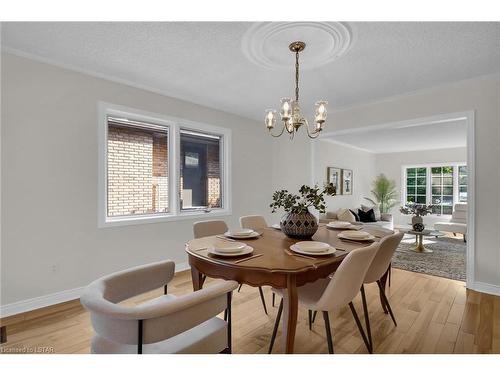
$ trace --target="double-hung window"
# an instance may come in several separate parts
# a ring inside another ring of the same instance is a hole
[[[409,166],[404,166],[402,172],[402,204],[410,203],[425,204],[433,204],[432,213],[439,215],[451,215],[453,210],[454,203],[461,202],[467,202],[467,168],[465,163],[444,163],[442,164],[436,164]]]
[[[175,220],[190,217],[200,217],[230,214],[230,190],[229,173],[231,132],[227,129],[154,114],[146,114],[140,111],[102,103],[100,107],[99,134],[99,226],[109,226]]]

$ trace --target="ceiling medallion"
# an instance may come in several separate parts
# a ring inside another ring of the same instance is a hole
[[[295,54],[295,101],[288,98],[281,99],[281,105],[280,116],[282,123],[282,128],[280,134],[273,134],[272,131],[276,125],[276,110],[271,109],[266,110],[265,121],[266,128],[273,137],[280,137],[286,130],[291,140],[300,127],[305,126],[309,138],[317,138],[322,130],[327,116],[326,101],[316,101],[315,116],[314,120],[315,124],[311,131],[308,121],[302,116],[299,101],[299,53],[305,50],[306,44],[301,41],[296,41],[289,44],[289,50]]]
[[[289,61],[286,51],[286,47],[292,40],[302,40],[308,45],[308,53],[303,56],[301,64],[303,70],[313,69],[331,62],[341,57],[348,51],[352,41],[352,33],[346,24],[338,22],[260,22],[253,25],[249,28],[243,37],[241,47],[244,54],[251,62],[264,68],[279,69],[289,69]]]

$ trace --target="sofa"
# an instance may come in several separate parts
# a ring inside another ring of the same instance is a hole
[[[394,228],[393,216],[389,213],[380,213],[380,220],[373,222],[353,222],[353,224],[362,225],[366,227],[370,227],[371,226],[377,228],[381,228],[391,230],[395,229]],[[319,223],[328,223],[332,221],[337,221],[338,219],[337,215],[337,211],[333,212],[328,212],[319,219]],[[356,209],[351,209],[357,213],[357,207]]]
[[[453,209],[452,216],[449,222],[436,222],[434,225],[434,229],[441,231],[455,233],[453,234],[459,233],[463,234],[464,243],[466,242],[467,228],[467,203],[456,203]]]

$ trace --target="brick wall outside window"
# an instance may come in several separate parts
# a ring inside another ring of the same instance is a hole
[[[148,214],[168,211],[168,145],[166,133],[116,126],[109,124],[108,129],[108,216],[116,216],[140,214]]]

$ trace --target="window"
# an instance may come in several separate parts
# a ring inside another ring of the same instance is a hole
[[[432,189],[432,198],[431,203],[433,206],[432,210],[434,214],[440,214],[451,215],[454,201],[453,192],[453,166],[445,166],[441,167],[431,167]]]
[[[214,216],[230,213],[230,183],[228,179],[231,130],[208,125],[161,116],[102,103],[99,112],[100,135],[99,150],[99,226],[104,226],[175,220],[191,217]]]
[[[221,146],[220,148],[221,137],[219,136],[184,130],[180,130],[180,151],[182,163],[180,165],[180,187],[181,197],[180,201],[182,210],[204,210],[222,207],[221,174],[220,156]]]
[[[430,165],[408,166],[403,167],[402,196],[402,204],[410,203],[427,204],[433,204],[433,214],[442,215],[452,215],[454,202],[467,202],[467,167],[462,163],[450,163],[448,164],[436,164]]]
[[[426,194],[427,192],[426,187],[427,175],[426,168],[408,168],[407,171],[406,185],[407,187],[407,202],[416,203],[426,203]]]
[[[155,124],[138,122],[127,119],[107,116],[107,217],[131,216],[169,212],[168,187],[168,127],[160,126]]]

